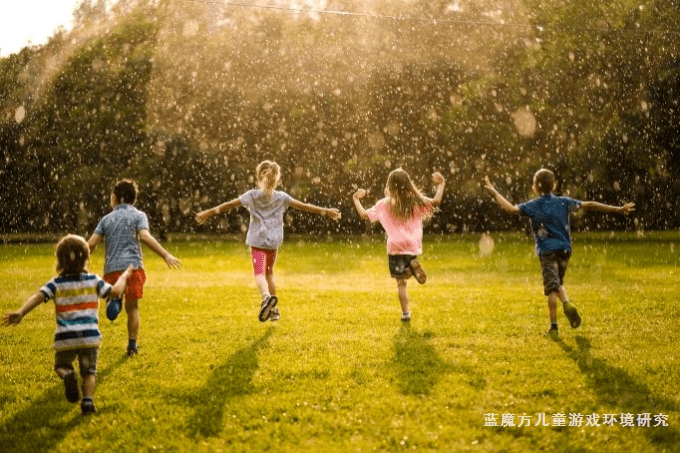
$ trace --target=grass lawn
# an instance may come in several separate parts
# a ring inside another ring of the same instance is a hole
[[[53,302],[35,309],[17,326],[0,328],[0,452],[77,451],[249,451],[364,452],[368,451],[525,452],[633,452],[680,451],[680,275],[679,271],[680,237],[676,231],[638,236],[628,233],[577,234],[566,280],[567,291],[583,317],[582,327],[573,330],[559,311],[560,335],[556,341],[543,336],[548,327],[547,308],[531,239],[519,234],[494,235],[493,252],[482,256],[477,235],[427,237],[422,264],[429,276],[426,285],[408,282],[413,321],[401,324],[395,282],[389,278],[383,238],[288,238],[280,250],[276,270],[281,321],[258,323],[259,302],[246,246],[235,240],[172,241],[166,247],[183,261],[183,270],[168,270],[161,259],[146,249],[147,283],[141,305],[140,355],[126,357],[126,315],[111,323],[106,319],[102,303],[100,322],[103,335],[95,400],[99,413],[87,418],[63,397],[63,384],[52,372]],[[0,312],[14,311],[54,273],[53,244],[0,245]],[[102,250],[94,253],[91,271],[102,272]],[[615,423],[603,423],[614,413]]]

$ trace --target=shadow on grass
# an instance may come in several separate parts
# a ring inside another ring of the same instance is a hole
[[[392,360],[395,375],[399,382],[400,391],[406,395],[429,395],[443,374],[459,371],[463,371],[441,359],[433,346],[428,343],[433,334],[429,332],[419,333],[412,328],[409,323],[403,323],[394,339],[394,356]]]
[[[670,400],[654,395],[646,384],[637,380],[623,369],[609,365],[605,360],[592,357],[590,340],[580,335],[575,337],[577,348],[568,345],[560,339],[554,340],[577,365],[585,377],[586,384],[595,391],[601,403],[614,407],[620,408],[622,413],[632,413],[635,418],[634,423],[637,424],[637,414],[650,413],[652,418],[650,427],[639,427],[643,432],[655,445],[662,446],[672,451],[680,445],[680,434],[669,419],[668,426],[662,426],[652,427],[655,423],[653,417],[657,414],[669,415],[670,411],[677,412],[678,408],[677,404]],[[620,422],[619,416],[616,422]]]
[[[238,396],[250,394],[251,390],[251,382],[254,375],[259,366],[258,357],[258,351],[264,346],[275,329],[271,326],[263,336],[248,346],[235,352],[223,364],[216,367],[203,388],[195,394],[188,397],[191,407],[195,408],[195,414],[188,422],[188,433],[195,438],[201,437],[203,438],[219,436],[224,426],[224,414],[225,406],[230,399]]]
[[[65,399],[63,382],[59,381],[36,398],[29,401],[30,405],[3,421],[0,427],[0,452],[52,452],[56,450],[61,441],[67,437],[68,433],[82,424],[87,422],[88,418],[81,415],[79,403],[67,403]],[[126,358],[122,358],[97,374],[97,386],[99,386],[112,371],[119,367]],[[78,411],[69,416],[75,407]],[[59,380],[55,373],[52,379]]]

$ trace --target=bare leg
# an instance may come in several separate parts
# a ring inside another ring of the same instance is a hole
[[[137,340],[140,323],[140,319],[138,299],[128,300],[126,299],[125,303],[125,307],[127,315],[127,320],[128,336],[129,340]]]
[[[82,384],[83,396],[85,398],[93,398],[95,387],[95,375],[91,374],[88,374],[83,377],[83,386]]]
[[[548,296],[548,301],[549,315],[551,324],[557,324],[557,319],[556,310],[558,297],[559,293],[556,291],[551,291]]]
[[[273,273],[269,273],[267,274],[266,275],[266,281],[268,289],[270,295],[276,295],[276,289],[275,278]]]
[[[400,305],[401,305],[402,313],[405,314],[410,313],[409,301],[406,289],[407,289],[407,283],[406,279],[401,278],[397,278],[398,293]]]
[[[255,282],[258,289],[262,297],[269,294],[269,285],[267,281],[267,279],[264,274],[259,274],[255,275]]]

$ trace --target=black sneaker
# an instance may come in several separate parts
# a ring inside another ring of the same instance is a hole
[[[90,399],[83,399],[81,402],[81,412],[83,416],[86,416],[91,415],[97,412],[97,410],[95,406],[93,401]]]
[[[64,376],[63,378],[65,389],[65,395],[68,402],[74,403],[78,402],[80,398],[79,393],[78,384],[75,372],[71,371],[71,372]]]
[[[121,311],[122,307],[122,299],[110,299],[107,301],[106,312],[106,316],[110,321],[114,321],[117,317]]]
[[[564,313],[568,319],[572,328],[576,328],[580,326],[581,322],[581,318],[575,306],[568,301],[564,301],[563,304],[563,309]]]
[[[277,296],[270,296],[263,300],[258,316],[259,322],[263,322],[270,318],[271,309],[275,307],[278,301]]]
[[[138,354],[139,350],[138,351],[138,346],[134,346],[128,345],[126,352],[127,356],[131,357]]]

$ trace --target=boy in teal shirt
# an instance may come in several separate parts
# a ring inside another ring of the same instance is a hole
[[[505,212],[529,217],[543,276],[544,293],[547,297],[550,320],[548,335],[556,335],[558,331],[556,312],[557,300],[562,301],[563,310],[569,321],[572,328],[577,328],[581,323],[581,318],[575,306],[571,303],[563,285],[568,262],[572,252],[569,215],[580,209],[619,213],[627,215],[634,210],[634,203],[627,203],[622,206],[612,206],[592,201],[582,201],[551,194],[555,187],[555,177],[552,171],[540,168],[534,175],[532,190],[540,197],[518,205],[513,205],[497,191],[487,176],[484,182],[485,189],[490,193]]]

